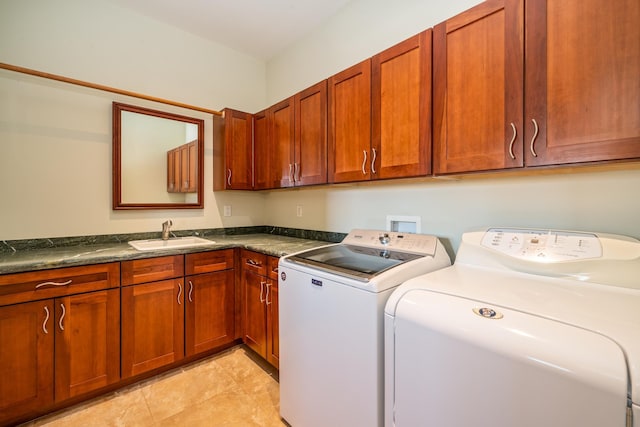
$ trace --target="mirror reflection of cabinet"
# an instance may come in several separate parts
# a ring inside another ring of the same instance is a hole
[[[188,143],[168,151],[167,154],[167,191],[173,193],[189,193],[197,191],[197,141],[194,140]]]

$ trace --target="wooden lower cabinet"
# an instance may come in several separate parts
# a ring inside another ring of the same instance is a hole
[[[126,378],[147,372],[176,362],[184,357],[184,290],[181,278],[124,287],[122,289],[121,313],[122,329],[122,377]]]
[[[278,286],[278,258],[269,256],[267,259],[267,273],[266,298],[265,302],[267,319],[266,323],[267,331],[267,341],[266,358],[269,363],[277,368],[279,367],[279,319]]]
[[[39,415],[58,404],[118,382],[120,378],[120,310],[119,263],[85,266],[5,275],[0,276],[1,291],[0,296],[0,425],[10,424]]]
[[[55,333],[55,400],[60,401],[102,388],[120,380],[120,289],[110,289],[55,299],[54,309],[56,322],[53,326]]]
[[[266,283],[266,278],[250,271],[242,271],[242,282],[244,294],[243,309],[243,321],[244,329],[243,340],[249,347],[262,356],[266,357],[266,309],[264,296]]]
[[[107,264],[0,275],[0,426],[11,425],[37,417],[100,391],[130,378],[181,363],[185,358],[213,352],[235,342],[237,338],[236,326],[235,249],[140,259]]]
[[[53,300],[47,300],[0,307],[0,337],[2,341],[0,348],[0,425],[19,416],[31,413],[54,402],[54,333]]]
[[[278,258],[243,250],[242,261],[243,261],[242,280],[243,293],[242,316],[244,329],[243,338],[244,343],[267,360],[271,364],[277,368],[279,361],[278,295],[277,268]]]
[[[185,306],[186,312],[185,339],[186,345],[185,349],[188,356],[204,352],[234,341],[235,329],[234,302],[235,304],[234,269],[222,271],[209,273],[192,276],[188,276],[186,280],[188,289]]]

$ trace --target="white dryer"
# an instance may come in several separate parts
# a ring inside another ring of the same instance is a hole
[[[454,265],[407,281],[394,291],[385,308],[385,426],[390,427],[515,427],[583,427],[640,426],[640,241],[622,236],[549,230],[492,228],[464,234]]]

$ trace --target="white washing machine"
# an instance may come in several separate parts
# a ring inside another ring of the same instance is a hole
[[[389,299],[385,311],[385,425],[400,427],[432,426],[437,427],[585,427],[640,426],[640,241],[622,236],[549,230],[493,228],[464,234],[454,265],[410,280],[398,287]]]
[[[432,236],[370,230],[353,230],[342,242],[283,257],[279,264],[279,347],[280,415],[293,427],[377,427],[383,425],[384,379],[383,344],[384,306],[391,292],[401,283],[412,277],[450,265],[450,259],[440,241]]]

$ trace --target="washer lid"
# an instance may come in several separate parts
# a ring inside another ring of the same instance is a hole
[[[425,256],[411,253],[348,245],[339,244],[317,248],[288,257],[289,261],[311,266],[324,271],[332,272],[359,280],[366,281],[379,274],[400,264],[420,258]]]

